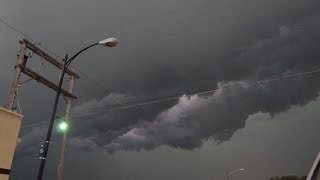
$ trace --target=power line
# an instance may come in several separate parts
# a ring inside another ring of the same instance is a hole
[[[177,100],[182,97],[180,96],[175,96],[173,97],[157,98],[150,100],[151,99],[138,102],[133,102],[116,104],[116,105],[100,107],[90,109],[87,111],[94,111],[89,113],[73,116],[73,118],[77,118],[86,116],[102,112],[133,108],[146,105],[151,104],[159,103],[169,101]],[[212,93],[222,89],[233,88],[244,86],[248,86],[266,83],[288,79],[302,76],[306,76],[315,74],[320,73],[320,69],[318,70],[312,71],[286,76],[261,81],[237,84],[235,85],[224,86],[219,88],[201,92],[190,94],[186,96],[200,95],[203,95]],[[12,30],[21,35],[31,40],[31,41],[35,42],[37,41],[32,40],[32,38],[2,19],[0,17],[0,22],[2,23]],[[92,81],[106,92],[109,91],[104,86],[93,78],[78,69],[79,73],[80,73],[90,80]],[[48,52],[49,52],[58,58],[62,60],[63,58],[38,43],[36,44],[40,46]],[[22,128],[32,127],[36,125],[45,123],[44,121],[43,123],[39,123],[31,125],[23,126]]]
[[[16,28],[6,21],[0,18],[0,22],[2,23],[10,29],[17,33],[33,42],[39,46],[40,46],[46,51],[53,55],[57,58],[61,60],[65,59],[42,45],[41,44],[40,42],[37,42],[34,40],[28,35],[20,30]],[[100,87],[104,92],[104,95],[107,92],[109,92],[107,88],[101,83],[90,76],[86,73],[77,68],[73,67],[75,69],[81,74],[89,80],[93,82],[96,86]]]
[[[160,103],[163,102],[176,100],[180,99],[183,95],[179,95],[181,96],[170,97],[160,98],[151,100],[147,100],[140,102],[132,104],[128,103],[114,105],[110,106],[106,106],[94,108],[88,110],[89,112],[85,114],[81,114],[70,117],[73,118],[78,118],[92,115],[103,112],[110,111],[133,108],[150,104]],[[223,86],[218,88],[200,92],[185,95],[187,96],[202,95],[210,94],[223,89],[227,89],[240,87],[247,86],[252,86],[260,84],[272,83],[272,82],[284,80],[298,77],[315,75],[316,74],[320,73],[320,69],[312,71],[311,71],[295,74],[284,76],[279,77],[270,79],[253,82],[243,83],[232,85]]]
[[[61,60],[63,60],[63,58],[47,48],[43,46],[42,46],[40,42],[36,42],[33,38],[12,25],[6,21],[1,18],[0,17],[0,22],[13,31],[24,37],[28,39],[32,42],[36,44],[46,51],[53,55],[57,58]],[[80,70],[80,69],[73,67],[75,69],[82,75],[87,78],[87,79],[91,81],[97,86],[101,88],[104,92],[105,95],[107,91],[108,92],[109,92],[107,88],[98,81],[91,77],[87,74]],[[33,125],[29,125],[22,127],[23,128],[29,127],[33,127]],[[116,101],[119,103],[123,103],[118,99],[116,97]]]
[[[86,113],[73,116],[70,118],[80,118],[92,115],[103,112],[119,110],[128,109],[132,108],[146,105],[150,104],[154,104],[168,101],[172,101],[180,99],[183,95],[179,96],[175,96],[163,98],[156,98],[133,103],[134,104],[126,103],[120,104],[102,107],[94,108],[92,108],[93,112]],[[227,89],[240,87],[247,86],[255,86],[253,85],[272,83],[272,82],[290,79],[294,78],[307,76],[312,77],[313,77],[320,74],[320,69],[317,70],[304,72],[290,75],[273,78],[270,79],[253,82],[243,83],[233,85],[229,85],[210,90],[194,93],[186,95],[187,96],[202,95],[210,94],[223,89]],[[41,123],[37,123],[29,125],[23,126],[21,129],[32,127],[47,123],[48,122],[39,122]]]
[[[38,41],[33,40],[33,38],[20,30],[13,26],[9,23],[1,18],[0,17],[0,22],[2,23],[10,29],[22,36],[28,39],[33,42],[39,46],[40,46],[46,51],[53,55],[57,58],[61,60],[63,59],[63,58],[59,56],[55,53],[51,51],[47,48],[42,45],[41,46],[41,42],[36,42]]]
[[[28,39],[32,40],[32,38],[31,38],[27,35],[13,26],[11,25],[7,22],[0,18],[0,22],[2,23],[12,30],[21,35],[24,37],[28,38]]]
[[[19,129],[23,129],[28,128],[38,126],[42,124],[46,124],[49,122],[46,121],[44,122],[36,123],[28,125],[23,126]]]
[[[105,93],[109,92],[109,90],[101,83],[97,80],[96,80],[88,75],[89,74],[84,73],[84,72],[77,68],[75,68],[77,71],[89,80],[90,80],[97,86],[101,88],[104,92]]]
[[[164,98],[154,98],[153,100],[149,101],[147,100],[132,104],[128,103],[119,104],[115,105],[108,106],[95,108],[92,108],[93,112],[86,113],[73,116],[70,118],[80,118],[92,115],[103,112],[119,110],[128,109],[132,108],[146,105],[150,104],[154,104],[163,102],[176,100],[180,99],[183,95],[179,96],[176,96]],[[227,89],[240,87],[247,86],[255,86],[253,85],[272,83],[272,82],[290,79],[298,77],[301,77],[306,76],[313,77],[320,74],[320,69],[317,70],[304,72],[280,77],[264,80],[253,82],[243,83],[232,85],[225,86],[218,88],[214,89],[186,95],[185,96],[203,95],[210,94],[223,89]],[[49,123],[47,122],[39,122],[41,123],[37,123],[28,125],[21,127],[21,129],[38,126],[42,124]]]
[[[33,42],[39,46],[40,46],[46,51],[53,55],[57,58],[61,60],[63,60],[63,58],[58,55],[42,45],[41,42],[36,42],[38,41],[33,40],[33,38],[20,30],[13,26],[9,23],[1,18],[0,17],[0,22],[2,23],[10,29],[22,36],[28,39]]]
[[[45,50],[56,57],[57,58],[61,60],[65,59],[47,48],[41,45],[41,43],[39,42],[34,41],[30,36],[25,33],[24,33],[10,24],[6,21],[0,18],[0,22],[1,22],[8,27],[17,33],[29,39],[33,42],[40,46]],[[171,11],[166,11],[155,18],[160,18],[164,16],[176,13],[180,10],[184,10],[185,11],[190,9],[194,9],[196,7],[201,7],[209,2],[211,2],[207,0],[205,0],[195,6],[184,7],[182,8],[180,7],[169,10]],[[93,82],[102,89],[106,92],[108,92],[108,89],[103,85],[93,78],[91,77],[87,74],[82,71],[78,70],[80,69],[75,68],[79,73],[85,76],[85,77]],[[147,18],[143,21],[140,21],[140,24],[143,23],[152,22],[152,20],[151,18]],[[135,23],[135,25],[138,25],[139,23]]]

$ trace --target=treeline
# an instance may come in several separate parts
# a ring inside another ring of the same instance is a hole
[[[306,180],[307,176],[297,177],[299,176],[283,176],[281,177],[271,177],[270,180]]]

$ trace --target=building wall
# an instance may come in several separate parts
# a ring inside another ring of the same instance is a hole
[[[10,177],[7,174],[11,169],[12,162],[17,143],[19,140],[18,136],[21,125],[21,121],[23,117],[23,116],[17,113],[11,111],[7,109],[0,107],[0,180],[6,180]]]

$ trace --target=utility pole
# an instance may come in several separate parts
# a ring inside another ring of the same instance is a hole
[[[19,51],[17,64],[15,66],[15,77],[12,84],[6,107],[11,110],[17,93],[17,89],[19,82],[21,73],[23,73],[28,76],[41,83],[51,89],[55,91],[58,91],[58,85],[52,82],[43,76],[39,74],[31,69],[27,67],[27,60],[28,56],[25,55],[27,50],[29,50],[38,55],[49,63],[56,67],[56,68],[61,69],[63,68],[63,63],[62,63],[49,55],[48,53],[42,50],[33,43],[26,39],[23,39],[18,42],[21,44]],[[78,98],[77,97],[71,93],[70,93],[64,89],[61,89],[61,94],[62,94],[66,97],[70,97],[74,99]],[[66,73],[70,76],[72,76],[76,79],[80,78],[78,74],[72,70],[68,69],[66,69]]]
[[[20,66],[24,65],[26,64],[27,56],[25,55],[26,53],[26,43],[22,43],[19,50],[18,58],[17,63],[15,66],[15,76],[13,81],[12,84],[6,107],[7,109],[12,110],[15,98],[16,98],[18,85],[22,70]]]
[[[68,58],[68,54],[66,54],[63,65],[62,70],[61,77],[60,75],[59,83],[56,95],[52,112],[50,120],[49,128],[48,129],[45,143],[43,147],[43,153],[42,155],[37,178],[38,180],[42,180],[43,179],[43,175],[44,169],[46,163],[46,159],[49,148],[51,136],[53,126],[56,116],[57,109],[60,95],[62,92],[62,85],[65,73],[67,73],[68,68],[75,58],[80,54],[92,47],[99,45],[107,47],[114,47],[118,44],[118,40],[114,38],[108,38],[101,41],[92,44],[87,46],[76,53],[72,56],[73,57]]]
[[[40,154],[39,158],[41,162],[39,167],[37,179],[42,180],[47,156],[52,132],[57,110],[60,94],[64,95],[67,100],[67,109],[66,116],[70,117],[71,103],[72,99],[76,99],[76,97],[72,94],[74,79],[78,79],[79,77],[74,71],[69,69],[69,66],[76,57],[83,52],[92,47],[99,45],[107,47],[114,47],[118,44],[118,40],[114,38],[108,38],[92,44],[86,47],[79,51],[70,58],[69,59],[67,54],[62,63],[52,57],[46,52],[42,50],[35,44],[26,39],[22,39],[20,42],[21,46],[18,58],[18,62],[16,66],[16,75],[11,88],[10,94],[8,98],[7,108],[11,110],[16,96],[17,96],[17,89],[21,73],[23,73],[55,91],[56,93],[54,104],[52,112],[50,119],[50,123],[48,129],[45,143],[41,145]],[[59,69],[62,70],[61,73],[58,85],[52,82],[41,75],[30,69],[26,66],[26,62],[27,56],[25,56],[26,50],[27,49],[38,55],[45,60]],[[64,152],[66,141],[66,134],[64,134],[63,139],[61,150],[61,154],[58,171],[59,177],[62,177],[62,171],[64,156]],[[69,91],[64,90],[63,87],[64,75],[68,75],[71,76]]]
[[[61,144],[60,157],[58,164],[58,167],[57,180],[62,180],[63,176],[63,171],[64,159],[65,149],[66,145],[67,131],[63,131],[63,135]],[[70,118],[72,103],[72,98],[68,97],[65,97],[65,99],[67,103],[66,111],[65,116],[65,121],[66,121],[70,122]],[[75,79],[74,76],[71,76],[69,86],[69,93],[72,93],[74,87],[74,83]]]
[[[72,94],[75,79],[81,78],[75,71],[65,67],[65,64],[49,55],[49,54],[40,48],[34,43],[26,39],[19,40],[20,46],[17,62],[15,66],[15,76],[13,81],[11,87],[6,106],[7,109],[12,110],[14,105],[14,101],[15,101],[20,80],[20,77],[22,73],[28,76],[46,86],[56,92],[60,94],[60,93],[66,98],[67,102],[67,109],[66,116],[70,117],[71,104],[71,100],[78,98]],[[32,70],[32,68],[27,67],[27,62],[28,56],[26,56],[27,50],[30,51],[39,56],[50,64],[57,68],[63,70],[61,76],[65,74],[71,78],[70,82],[70,86],[68,91],[62,88],[62,79],[59,85],[49,80],[42,75]],[[40,158],[42,164],[45,161],[47,153],[47,151],[43,151],[43,149],[40,149]],[[62,148],[64,153],[64,150],[66,135],[64,135]],[[40,147],[47,148],[48,140]],[[63,163],[63,156],[61,161]]]

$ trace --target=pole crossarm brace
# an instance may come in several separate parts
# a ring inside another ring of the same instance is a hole
[[[58,91],[59,87],[58,86],[47,79],[40,75],[28,68],[22,65],[19,65],[19,66],[22,70],[23,73],[29,76],[39,82],[40,82],[50,88],[54,90],[54,91]],[[64,96],[69,97],[75,99],[77,99],[78,98],[74,95],[63,89],[61,89],[61,92]]]
[[[60,69],[61,69],[63,68],[63,64],[64,63],[60,62],[51,56],[46,52],[37,47],[35,44],[24,38],[18,42],[21,44],[25,43],[28,49],[39,55],[41,57],[42,57],[50,63]],[[77,73],[73,71],[68,68],[67,70],[66,68],[66,73],[71,76],[74,76],[74,78],[79,79],[80,77]]]

